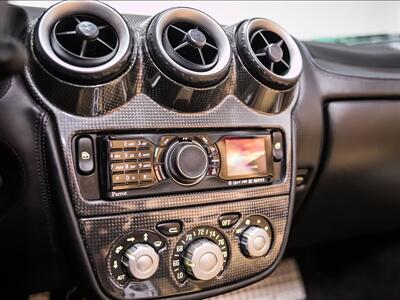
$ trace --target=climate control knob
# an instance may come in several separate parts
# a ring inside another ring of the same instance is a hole
[[[157,271],[159,264],[159,256],[153,247],[147,244],[137,243],[127,249],[122,258],[122,263],[129,274],[133,277],[140,280],[144,280],[149,278]]]
[[[172,145],[170,149],[167,152],[165,162],[165,167],[169,176],[182,185],[193,185],[201,181],[206,174],[208,167],[208,157],[204,148],[196,142],[184,141]]]
[[[224,258],[220,248],[214,243],[207,239],[203,238],[202,239],[198,239],[190,243],[188,247],[185,250],[183,256],[183,264],[186,272],[192,277],[199,280],[210,280],[216,277],[223,269],[224,262]]]
[[[256,226],[249,226],[243,233],[240,238],[240,246],[243,254],[249,257],[255,258],[265,256],[268,252],[271,246],[272,239],[270,233],[263,228]]]

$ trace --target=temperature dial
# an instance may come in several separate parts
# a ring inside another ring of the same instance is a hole
[[[193,185],[201,181],[204,177],[208,168],[208,156],[204,148],[196,142],[190,141],[185,141],[181,142],[177,142],[170,147],[167,152],[165,162],[166,173],[177,182],[183,185]]]
[[[199,239],[189,244],[189,245],[185,250],[183,257],[183,262],[186,272],[190,274],[193,278],[206,281],[206,280],[210,280],[217,276],[221,272],[223,268],[224,260],[221,249],[214,243],[207,239]]]
[[[213,227],[205,226],[201,226],[193,229],[185,233],[177,243],[173,251],[171,264],[173,275],[178,283],[184,283],[189,276],[194,279],[206,281],[214,278],[220,274],[225,269],[229,255],[228,242],[224,235]]]

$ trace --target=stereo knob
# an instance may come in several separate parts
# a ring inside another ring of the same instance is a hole
[[[186,248],[183,257],[183,264],[187,273],[191,275],[194,278],[200,280],[210,280],[217,276],[223,269],[224,259],[221,251],[219,247],[214,243],[207,239],[202,238],[194,241]]]
[[[242,251],[246,256],[255,258],[265,256],[268,252],[271,246],[272,239],[269,232],[262,228],[257,226],[251,226],[246,229],[243,233],[240,238],[240,246]]]
[[[122,263],[125,267],[129,274],[133,277],[140,280],[144,280],[149,278],[155,273],[158,268],[159,264],[159,257],[157,253],[153,247],[147,244],[143,244],[137,243],[127,249],[122,258]]]
[[[208,157],[204,148],[200,145],[194,142],[180,142],[173,145],[168,151],[166,157],[166,171],[174,180],[183,185],[193,185],[201,181],[206,174],[208,166]]]

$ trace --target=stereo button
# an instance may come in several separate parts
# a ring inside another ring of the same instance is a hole
[[[217,167],[210,167],[208,171],[208,175],[211,176],[218,176],[219,172],[219,168]]]
[[[125,152],[124,153],[124,158],[128,160],[132,159],[136,159],[138,156],[138,152],[136,151],[127,151]]]
[[[138,164],[140,170],[150,170],[152,167],[152,163],[150,162],[142,162]]]
[[[176,139],[176,136],[162,136],[159,141],[159,144],[158,142],[159,147],[165,147],[169,145],[172,141]]]
[[[121,174],[117,174],[119,175],[113,175],[112,178],[112,182],[113,184],[120,183],[125,183],[125,175]]]
[[[123,140],[110,140],[109,143],[110,149],[123,149],[125,145],[125,141]]]
[[[214,145],[212,145],[207,148],[208,150],[209,155],[217,155],[219,154],[218,151],[217,147]]]
[[[138,181],[138,177],[137,174],[126,174],[125,176],[126,182],[130,183],[134,183]]]
[[[206,145],[210,145],[211,143],[209,138],[205,135],[198,135],[197,138],[199,140],[203,143],[202,144]]]
[[[125,169],[125,164],[123,163],[113,163],[110,168],[112,172],[123,172]]]
[[[133,162],[129,162],[125,163],[125,170],[128,171],[134,171],[138,170],[138,164]]]
[[[140,173],[139,175],[138,173],[138,178],[140,182],[150,182],[154,181],[154,178],[152,174],[150,173]]]
[[[125,157],[125,153],[123,152],[111,152],[110,154],[110,158],[112,161],[119,160],[123,160]]]
[[[139,151],[138,154],[138,158],[143,159],[150,159],[151,157],[151,152],[148,150],[141,150],[143,151]]]
[[[167,222],[159,223],[156,225],[156,229],[162,234],[166,236],[174,236],[178,235],[181,231],[182,230],[182,226],[180,222],[178,221],[169,221]]]

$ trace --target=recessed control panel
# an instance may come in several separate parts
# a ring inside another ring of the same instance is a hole
[[[280,130],[266,130],[262,131],[228,132],[157,134],[108,135],[99,137],[100,157],[102,170],[101,184],[103,197],[110,199],[115,199],[147,195],[161,194],[218,188],[226,188],[253,185],[272,184],[280,181],[285,167],[284,147],[283,136]]]
[[[286,231],[289,208],[289,198],[287,194],[273,197],[268,197],[199,206],[183,207],[179,209],[167,209],[162,211],[135,212],[99,218],[95,217],[82,219],[81,224],[94,268],[102,286],[113,297],[119,299],[138,299],[164,297],[180,295],[184,296],[197,291],[206,291],[256,276],[273,268],[281,252]]]
[[[190,281],[199,282],[207,282],[222,276],[232,256],[232,247],[241,249],[240,255],[247,258],[260,258],[268,255],[273,239],[272,228],[265,216],[259,215],[244,216],[235,227],[234,231],[236,238],[230,240],[224,231],[225,227],[220,225],[219,227],[206,225],[191,228],[171,236],[168,231],[160,229],[159,224],[165,224],[184,223],[180,221],[163,221],[155,226],[156,230],[146,230],[140,229],[129,233],[119,238],[113,245],[108,255],[109,275],[111,280],[118,286],[123,286],[128,283],[149,280],[157,276],[157,271],[164,266],[169,266],[169,271],[177,287]],[[169,262],[163,260],[167,259],[163,252],[171,253]],[[223,216],[235,215],[234,212]],[[179,236],[178,241],[172,236]],[[217,224],[216,219],[213,224]]]

